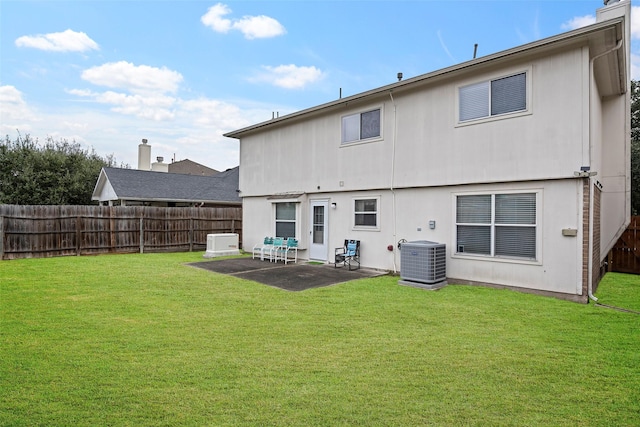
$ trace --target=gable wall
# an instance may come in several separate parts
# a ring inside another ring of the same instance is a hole
[[[345,105],[310,120],[286,124],[243,137],[241,141],[241,188],[243,196],[262,195],[293,191],[311,192],[322,191],[344,191],[393,187],[397,188],[568,177],[581,166],[585,146],[588,142],[587,113],[582,107],[588,96],[583,83],[577,76],[583,76],[589,60],[579,47],[568,52],[562,52],[540,59],[532,59],[505,67],[485,68],[482,72],[400,93],[384,94],[366,103]],[[456,110],[457,86],[528,70],[531,81],[530,114],[458,126]],[[382,138],[371,142],[340,145],[341,116],[382,107]]]

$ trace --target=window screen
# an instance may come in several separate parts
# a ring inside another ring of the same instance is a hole
[[[489,116],[489,82],[482,82],[460,88],[459,93],[459,110],[460,121],[464,121]]]
[[[527,106],[527,92],[526,73],[518,74],[494,80],[481,82],[459,88],[459,122],[526,110]]]
[[[361,139],[365,139],[380,136],[380,110],[379,109],[371,111],[361,114]]]
[[[481,226],[459,225],[457,227],[457,251],[461,253],[466,253],[490,255],[491,253],[491,226]]]
[[[491,255],[491,207],[492,199],[491,195],[473,195],[471,196],[459,196],[457,199],[456,220],[457,224],[457,252]]]
[[[295,238],[296,224],[296,203],[286,202],[276,204],[276,220],[275,229],[277,237],[290,238],[288,237]]]
[[[473,195],[471,196],[459,196],[457,199],[457,223],[478,223],[491,224],[491,195]]]
[[[497,224],[519,224],[534,225],[536,221],[536,197],[535,193],[524,193],[522,194],[499,194],[495,196],[496,214],[495,220]]]
[[[377,226],[377,199],[362,199],[360,200],[355,200],[355,204],[354,209],[355,218],[354,222],[355,226],[369,226],[373,227]]]
[[[313,231],[312,240],[314,244],[324,244],[325,218],[325,210],[324,206],[313,206]]]
[[[499,256],[511,256],[529,258],[536,258],[536,195],[533,193],[525,193],[523,194],[500,194],[495,196],[495,254]]]
[[[497,194],[458,196],[456,200],[456,235],[457,253],[463,253],[536,259],[537,253],[536,193],[518,193],[514,194]]]
[[[495,115],[518,111],[526,109],[526,72],[516,75],[496,80],[491,82],[491,115]]]
[[[342,142],[349,142],[356,141],[360,139],[360,115],[350,115],[342,118]]]
[[[354,142],[357,141],[381,136],[381,109],[376,109],[367,112],[346,116],[342,118],[342,126],[341,133],[342,143]]]

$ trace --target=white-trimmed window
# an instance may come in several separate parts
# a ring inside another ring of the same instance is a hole
[[[459,87],[459,121],[462,122],[490,117],[527,110],[527,73],[523,72],[518,74],[487,81],[480,82],[465,86]]]
[[[381,136],[381,109],[377,108],[372,110],[342,117],[341,136],[341,140],[342,144],[351,143],[373,138],[377,138]]]
[[[379,200],[378,196],[373,198],[362,198],[354,199],[354,228],[371,229],[379,229]]]
[[[275,233],[276,237],[290,238],[296,238],[297,222],[297,207],[298,203],[292,202],[280,202],[278,203],[274,203],[275,209]]]
[[[461,195],[456,196],[456,253],[463,254],[485,255],[495,257],[510,257],[534,260],[537,258],[537,214],[536,210],[537,196],[535,192],[526,193]]]

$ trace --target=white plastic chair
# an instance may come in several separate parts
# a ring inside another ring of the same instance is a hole
[[[273,241],[273,244],[269,251],[269,260],[272,262],[277,262],[278,254],[279,251],[283,248],[285,244],[284,242],[284,238],[280,237],[275,237]]]
[[[288,238],[286,246],[282,250],[282,259],[286,265],[290,260],[289,255],[290,251],[294,256],[293,259],[294,263],[297,263],[298,245],[298,240],[293,238]]]
[[[265,253],[269,252],[273,246],[274,239],[271,237],[264,237],[263,243],[259,243],[254,246],[252,252],[252,259],[259,255],[260,260],[264,260]]]

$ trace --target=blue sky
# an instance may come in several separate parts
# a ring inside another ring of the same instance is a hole
[[[391,83],[401,71],[408,78],[472,59],[475,42],[481,57],[595,22],[595,9],[602,7],[602,0],[415,1],[201,1],[0,0],[0,128],[2,136],[30,135],[44,141],[48,136],[78,142],[102,156],[113,154],[117,160],[137,168],[137,145],[146,137],[152,147],[152,159],[162,155],[166,161],[189,159],[220,170],[239,165],[238,141],[221,136],[226,132],[270,119],[276,111],[280,116],[339,98],[340,89],[345,97]],[[634,5],[632,12],[632,78],[640,79],[637,51],[640,55],[640,31],[636,30]]]

